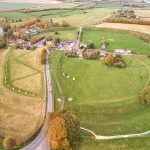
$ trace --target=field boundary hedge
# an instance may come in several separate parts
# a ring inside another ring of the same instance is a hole
[[[108,18],[104,20],[104,22],[113,23],[119,23],[132,24],[145,25],[150,25],[150,21],[138,19],[134,19],[120,18]]]

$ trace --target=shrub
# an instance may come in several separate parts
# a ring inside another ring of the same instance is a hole
[[[7,44],[7,42],[5,38],[0,38],[0,49],[6,46]]]
[[[59,34],[56,30],[55,33],[55,35],[58,35]]]
[[[53,38],[53,41],[55,45],[59,43],[60,43],[60,39],[58,38]]]
[[[121,62],[115,62],[113,65],[114,67],[123,68],[125,67],[125,64],[124,63],[120,61]]]
[[[11,149],[16,147],[17,145],[16,139],[12,137],[8,136],[6,136],[3,141],[4,148],[7,149]]]
[[[32,43],[30,44],[34,44],[38,42],[43,39],[44,39],[44,36],[33,36],[30,42]]]
[[[123,68],[127,65],[126,64],[124,60],[121,55],[117,55],[114,57],[111,55],[107,55],[104,59],[104,63],[107,65],[114,67]]]
[[[85,51],[82,53],[84,58],[87,59],[98,59],[99,57],[99,52],[93,51],[94,52],[89,52]]]
[[[62,21],[62,27],[70,27],[70,24],[68,22],[64,21]]]
[[[77,53],[73,52],[67,52],[64,54],[68,57],[79,57]]]
[[[104,58],[104,62],[107,66],[108,65],[112,62],[113,58],[113,56],[112,55],[108,55]]]
[[[20,24],[19,24],[17,28],[25,28],[25,27],[33,25],[38,22],[38,19],[32,19],[34,20],[29,20],[25,21]]]
[[[140,95],[140,97],[142,104],[150,104],[150,85],[146,86],[143,90]]]
[[[48,136],[49,140],[50,138],[50,144],[51,142],[52,149],[67,150],[71,150],[74,145],[77,144],[80,130],[80,124],[76,116],[72,112],[63,110],[63,111],[52,113],[49,116],[49,121]]]
[[[44,64],[45,64],[46,60],[46,49],[43,47],[41,50],[41,63]]]
[[[14,46],[15,49],[22,49],[23,48],[21,44],[20,43],[16,43]]]
[[[146,25],[150,25],[150,21],[143,20],[137,19],[133,19],[119,18],[108,18],[104,20],[106,21],[104,22],[115,23],[121,23],[134,24]]]
[[[94,49],[94,43],[92,42],[90,43],[86,46],[90,49]]]

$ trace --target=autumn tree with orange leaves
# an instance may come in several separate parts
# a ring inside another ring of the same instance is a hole
[[[57,150],[72,150],[73,145],[75,145],[79,140],[80,124],[77,118],[73,113],[69,111],[64,110],[57,113],[51,113],[49,116],[49,124],[48,133],[47,131],[48,138],[50,142],[52,149]]]

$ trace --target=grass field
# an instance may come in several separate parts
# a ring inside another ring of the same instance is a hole
[[[70,11],[66,10],[65,12],[63,9],[61,13],[60,14],[58,9],[58,12],[58,13],[51,14],[41,17],[46,20],[53,18],[52,19],[56,18],[65,17],[66,17],[70,16],[83,14],[83,10],[68,10]]]
[[[50,31],[42,34],[40,35],[48,36],[57,37],[61,39],[62,40],[72,41],[76,41],[76,39],[77,29],[75,29],[69,30],[71,29],[65,30],[61,30],[57,29],[59,30],[53,31]],[[59,33],[57,34],[55,34],[56,31]]]
[[[0,21],[4,20],[4,18],[2,17],[0,17]]]
[[[4,3],[0,2],[0,8],[5,9],[19,9],[26,8],[35,7],[40,5],[42,4],[32,3]]]
[[[110,68],[106,66],[99,60],[82,60],[74,58],[73,59],[64,57],[59,65],[60,67],[57,68],[57,75],[65,97],[65,108],[75,111],[81,122],[81,126],[82,126],[93,131],[97,134],[104,135],[108,135],[127,134],[138,133],[146,131],[150,129],[150,127],[148,123],[150,120],[149,116],[150,110],[149,106],[144,106],[140,104],[138,95],[148,81],[150,73],[150,62],[147,56],[129,56],[125,58],[127,64],[127,68],[123,69]],[[101,149],[107,149],[111,148],[116,150],[125,149],[136,149],[139,147],[132,147],[131,141],[134,141],[136,146],[139,146],[138,141],[144,141],[147,148],[149,144],[144,138],[140,139],[118,140],[110,141],[97,141],[91,140],[86,135],[82,144],[81,145],[81,149],[85,149],[92,150],[93,147],[97,150],[101,147]],[[58,51],[50,57],[52,69],[55,69],[56,65],[57,58],[64,53]],[[57,100],[60,96],[58,88],[54,80],[53,80],[55,103],[56,108],[58,109],[60,105]],[[69,79],[63,76],[63,72],[72,78]],[[72,102],[68,102],[67,99],[71,97],[75,100]],[[72,79],[73,76],[77,79],[74,82]]]
[[[86,13],[83,13],[70,15],[68,16],[56,17],[52,18],[53,20],[58,22],[62,22],[62,20],[64,20],[68,22],[73,26],[89,25],[87,26],[89,26],[100,20],[105,18],[111,15],[110,13],[114,11],[116,9],[111,9],[107,8],[109,9],[103,8],[96,8],[94,9],[88,11],[90,12]],[[44,19],[48,19],[46,15],[45,17],[42,18]]]
[[[43,98],[30,97],[22,96],[15,92],[13,92],[4,87],[3,82],[3,80],[4,76],[3,76],[5,69],[4,65],[7,59],[8,50],[0,50],[0,75],[1,73],[0,80],[0,136],[4,136],[11,135],[17,138],[17,143],[21,143],[25,141],[31,137],[39,128],[42,125],[45,113],[45,99]],[[16,53],[19,55],[21,54],[19,52],[23,53],[21,52],[23,51],[19,51]],[[15,71],[14,69],[13,72]]]
[[[66,13],[72,10],[67,10],[61,9],[63,10],[59,9],[61,10],[58,9],[58,10],[53,9],[55,10],[49,10],[37,11],[28,13],[29,15],[38,16],[42,16],[47,15],[45,16],[49,15],[47,16],[53,15]]]
[[[34,17],[25,13],[19,12],[1,12],[0,15],[0,17],[7,18],[11,20],[14,19],[15,20],[19,19],[26,20],[31,19]]]
[[[117,48],[129,49],[135,51],[133,52],[142,53],[150,53],[150,45],[147,43],[127,33],[113,31],[108,29],[109,30],[102,29],[100,30],[84,30],[83,33],[82,38],[82,42],[84,42],[88,44],[92,40],[95,45],[95,48],[98,49],[100,48],[100,45],[104,39],[105,40],[110,41],[111,45],[108,49],[109,51],[113,51]]]
[[[100,150],[98,149],[105,150],[149,150],[150,144],[149,142],[150,138],[148,137],[144,138],[140,138],[120,140],[114,140],[100,141],[96,141],[92,139],[88,138],[84,138],[81,144],[81,146],[80,150],[93,150],[94,147],[94,150]]]
[[[14,50],[10,49],[7,56],[8,61],[7,59],[4,69],[5,67],[5,78],[7,79],[6,81],[6,85],[9,89],[13,90],[14,87],[14,91],[17,92],[20,90],[20,94],[31,96],[38,96],[36,97],[44,98],[45,94],[44,93],[45,89],[44,79],[44,66],[41,65],[40,58],[40,50],[31,51],[21,50]]]

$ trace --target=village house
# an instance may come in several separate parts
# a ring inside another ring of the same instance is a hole
[[[132,51],[130,50],[119,49],[115,49],[115,53],[118,54],[127,55],[131,55],[132,53]]]
[[[87,48],[87,44],[83,43],[80,43],[80,49],[82,49]]]
[[[77,42],[73,42],[71,43],[65,47],[65,52],[70,52],[79,53],[79,49],[76,43]]]
[[[35,28],[30,28],[26,30],[26,34],[34,36],[32,35],[36,35],[40,32]]]

